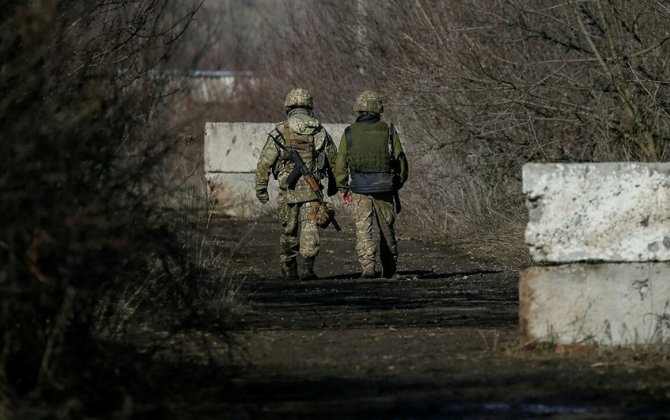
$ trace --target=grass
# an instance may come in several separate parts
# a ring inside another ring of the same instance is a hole
[[[403,212],[400,216],[405,229],[416,232],[423,232],[435,241],[448,243],[468,254],[493,261],[507,269],[517,269],[530,263],[528,249],[524,241],[524,232],[527,220],[527,212],[524,206],[520,186],[511,182],[503,188],[493,189],[482,179],[475,176],[458,175],[451,179],[438,183],[436,178],[431,177],[425,185],[421,183],[422,173],[411,174],[411,182],[400,192],[403,203]]]

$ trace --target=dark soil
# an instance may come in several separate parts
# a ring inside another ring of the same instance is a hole
[[[322,249],[316,268],[319,280],[289,281],[279,278],[278,249],[279,225],[270,217],[256,223],[216,217],[210,223],[210,234],[218,250],[230,258],[225,278],[230,291],[236,292],[232,311],[221,328],[204,325],[171,336],[163,352],[153,354],[154,363],[165,364],[165,379],[159,391],[134,408],[136,412],[178,418],[318,417],[339,418],[521,418],[533,417],[592,418],[666,417],[670,404],[670,367],[664,349],[598,349],[591,347],[518,346],[518,272],[500,268],[495,261],[474,258],[449,246],[413,239],[401,225],[399,272],[394,279],[359,280],[360,269],[355,258],[353,229],[350,220],[340,220],[344,230],[337,234],[332,228],[322,232]]]

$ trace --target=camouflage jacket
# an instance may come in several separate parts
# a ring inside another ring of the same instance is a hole
[[[337,154],[336,146],[328,133],[318,120],[314,118],[308,109],[298,108],[290,112],[287,120],[277,124],[273,135],[282,134],[276,137],[285,147],[292,148],[297,151],[303,162],[313,173],[317,179],[326,181],[327,186],[329,182],[334,184],[334,179],[331,168],[334,164]],[[295,166],[282,149],[277,145],[269,134],[256,165],[255,186],[256,190],[267,188],[270,172],[278,179],[280,191],[287,203],[298,203],[316,200],[317,196],[304,179],[300,178],[292,191],[285,181]],[[337,192],[333,190],[329,194]]]

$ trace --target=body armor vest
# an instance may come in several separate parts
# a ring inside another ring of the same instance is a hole
[[[383,122],[372,123],[362,123],[356,122],[346,129],[345,133],[347,144],[348,161],[353,172],[375,173],[392,173],[392,136],[393,134],[391,126]]]
[[[347,149],[347,159],[350,167],[351,179],[349,187],[353,192],[362,194],[377,193],[392,191],[394,186],[394,173],[392,161],[393,135],[393,127],[383,122],[369,123],[356,122],[345,129],[345,133]]]
[[[286,147],[296,150],[306,167],[311,170],[314,170],[315,164],[315,150],[313,136],[311,135],[303,135],[292,132],[289,128],[288,121],[285,121],[283,128],[283,136],[286,143]]]

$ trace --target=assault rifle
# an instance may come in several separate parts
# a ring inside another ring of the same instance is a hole
[[[278,132],[274,136],[272,131],[269,135],[277,146],[285,152],[287,156],[295,165],[294,169],[287,178],[287,185],[290,189],[294,189],[298,180],[302,177],[315,193],[320,204],[326,212],[328,218],[338,232],[342,230],[334,217],[333,211],[327,207],[321,188],[319,181],[315,178],[311,171],[307,168],[295,149],[284,146],[278,138],[282,135]]]

